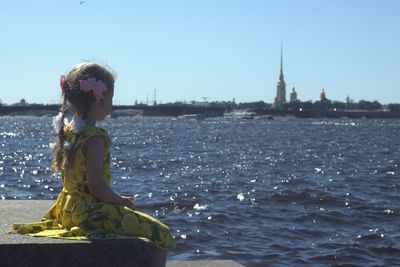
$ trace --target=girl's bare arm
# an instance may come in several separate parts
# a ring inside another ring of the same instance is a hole
[[[115,193],[108,184],[104,181],[103,176],[103,162],[104,138],[101,136],[93,136],[86,141],[86,154],[87,176],[87,181],[89,190],[92,195],[102,201],[115,204],[127,206],[128,207],[134,209],[136,208],[131,199],[124,197],[122,197]]]

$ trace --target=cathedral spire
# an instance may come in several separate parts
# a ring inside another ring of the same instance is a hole
[[[277,83],[277,91],[274,103],[274,106],[277,108],[283,108],[283,106],[286,102],[286,85],[284,80],[283,69],[283,47],[281,43],[280,65],[280,72],[279,79]]]
[[[281,43],[281,56],[280,73],[279,80],[282,81],[284,80],[283,69],[283,48]]]

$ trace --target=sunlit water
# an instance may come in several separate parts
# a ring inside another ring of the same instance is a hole
[[[112,139],[112,168],[113,186],[118,193],[135,195],[137,205],[143,210],[167,223],[177,243],[177,249],[169,254],[169,259],[231,259],[248,266],[324,266],[348,264],[352,266],[400,266],[400,182],[399,178],[400,144],[400,120],[299,120],[281,119],[272,121],[208,119],[203,121],[185,120],[174,120],[170,118],[117,118],[101,123],[108,130]],[[60,177],[52,175],[49,169],[51,154],[48,147],[53,137],[51,118],[23,117],[0,117],[0,199],[54,199],[61,188]]]

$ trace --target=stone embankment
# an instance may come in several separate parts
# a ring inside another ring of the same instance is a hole
[[[92,242],[84,241],[66,240],[26,236],[18,234],[12,234],[8,233],[11,229],[13,223],[18,223],[39,221],[42,214],[44,214],[54,201],[42,200],[4,200],[0,202],[0,266],[4,267],[35,266],[49,266],[53,267],[62,266],[119,266],[142,267],[148,266],[149,259],[149,255],[144,255],[142,251],[148,251],[139,248],[147,245],[145,242],[137,240],[126,241],[120,240]],[[227,260],[220,260],[216,261],[169,261],[166,267],[239,267],[243,265]]]

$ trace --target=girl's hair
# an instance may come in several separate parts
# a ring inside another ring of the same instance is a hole
[[[97,82],[100,80],[106,84],[107,88],[106,94],[112,94],[114,89],[114,82],[115,78],[113,72],[105,65],[89,62],[84,62],[77,65],[70,70],[64,81],[62,86],[63,96],[62,102],[60,110],[61,114],[61,128],[55,139],[55,145],[53,151],[54,152],[51,168],[54,172],[60,171],[66,167],[69,167],[72,162],[72,155],[79,137],[80,133],[74,133],[74,137],[70,145],[66,147],[66,136],[64,130],[64,119],[67,113],[79,112],[83,119],[86,119],[89,114],[92,105],[96,100],[92,92],[93,91],[86,92],[80,89],[80,80],[86,80],[89,78],[95,78]]]

